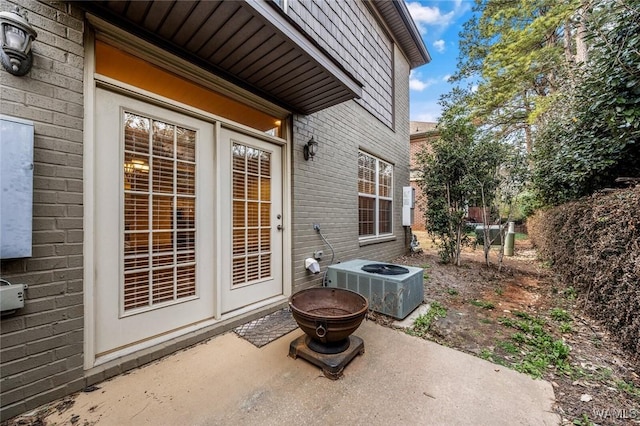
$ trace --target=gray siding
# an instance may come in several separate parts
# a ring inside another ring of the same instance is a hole
[[[288,0],[287,14],[297,23],[336,60],[355,77],[364,84],[362,98],[356,101],[389,127],[393,127],[393,45],[389,37],[372,13],[361,0],[341,1],[329,0]]]
[[[1,96],[0,113],[34,122],[34,131],[33,258],[1,261],[1,276],[11,282],[28,284],[25,307],[13,316],[5,317],[0,321],[1,345],[0,399],[2,403],[0,418],[5,419],[38,405],[81,389],[83,385],[83,244],[83,159],[83,16],[74,5],[60,2],[43,3],[23,0],[19,5],[29,11],[28,19],[39,34],[34,47],[34,65],[28,76],[16,77],[0,70]],[[1,2],[0,10],[13,10],[13,3]]]
[[[293,123],[293,231],[294,237],[292,258],[293,268],[294,292],[307,287],[320,284],[322,274],[312,275],[304,268],[304,259],[313,255],[315,250],[323,250],[324,257],[320,264],[323,272],[331,261],[331,251],[313,229],[314,222],[320,224],[322,233],[335,249],[335,263],[357,258],[390,261],[406,252],[405,232],[401,220],[402,186],[409,185],[409,92],[408,83],[409,67],[405,58],[395,50],[396,109],[397,129],[394,131],[375,118],[357,102],[351,101],[308,116],[294,116]],[[358,237],[358,208],[357,165],[359,149],[365,150],[394,165],[394,231],[396,240],[361,246]],[[318,153],[313,161],[305,161],[302,155],[302,147],[313,135],[319,144]]]

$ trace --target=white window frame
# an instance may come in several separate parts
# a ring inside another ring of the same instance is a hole
[[[380,158],[365,151],[359,150],[358,155],[358,181],[360,180],[359,173],[360,169],[359,161],[360,155],[364,155],[375,160],[375,175],[374,180],[375,190],[374,194],[365,193],[358,191],[358,210],[360,197],[370,198],[374,199],[374,233],[370,235],[359,235],[359,240],[363,241],[381,239],[385,239],[393,235],[394,223],[393,213],[394,205],[393,195],[394,191],[394,165],[390,162],[380,159]],[[380,233],[380,200],[385,200],[391,202],[390,215],[390,232]],[[380,163],[383,163],[391,167],[391,180],[389,192],[390,196],[384,196],[380,195]],[[358,232],[360,232],[360,216],[358,212]]]

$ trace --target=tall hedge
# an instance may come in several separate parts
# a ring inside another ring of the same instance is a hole
[[[604,323],[611,332],[619,338],[625,350],[636,356],[640,353],[640,184],[634,188],[596,194],[537,213],[527,221],[529,234],[542,259],[549,261],[564,285],[574,287],[578,292],[587,312]]]

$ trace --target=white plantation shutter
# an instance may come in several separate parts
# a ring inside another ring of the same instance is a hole
[[[271,153],[237,143],[233,143],[233,178],[233,261],[232,282],[234,286],[270,277],[271,273],[271,203]]]
[[[372,237],[392,233],[392,223],[393,175],[393,166],[368,154],[360,152],[358,158],[359,227],[359,237]]]
[[[195,221],[196,198],[195,193],[196,163],[195,152],[196,132],[179,126],[125,111],[124,116],[124,243],[124,311],[177,301],[196,294],[195,240],[196,236]]]

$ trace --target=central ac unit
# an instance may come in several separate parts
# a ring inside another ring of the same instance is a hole
[[[327,272],[326,282],[329,287],[344,288],[358,293],[367,298],[369,302],[369,308],[374,311],[388,315],[398,319],[403,319],[423,302],[424,297],[423,276],[424,272],[422,268],[412,267],[401,265],[386,264],[368,260],[357,259],[329,266]],[[393,276],[389,273],[398,273]]]

